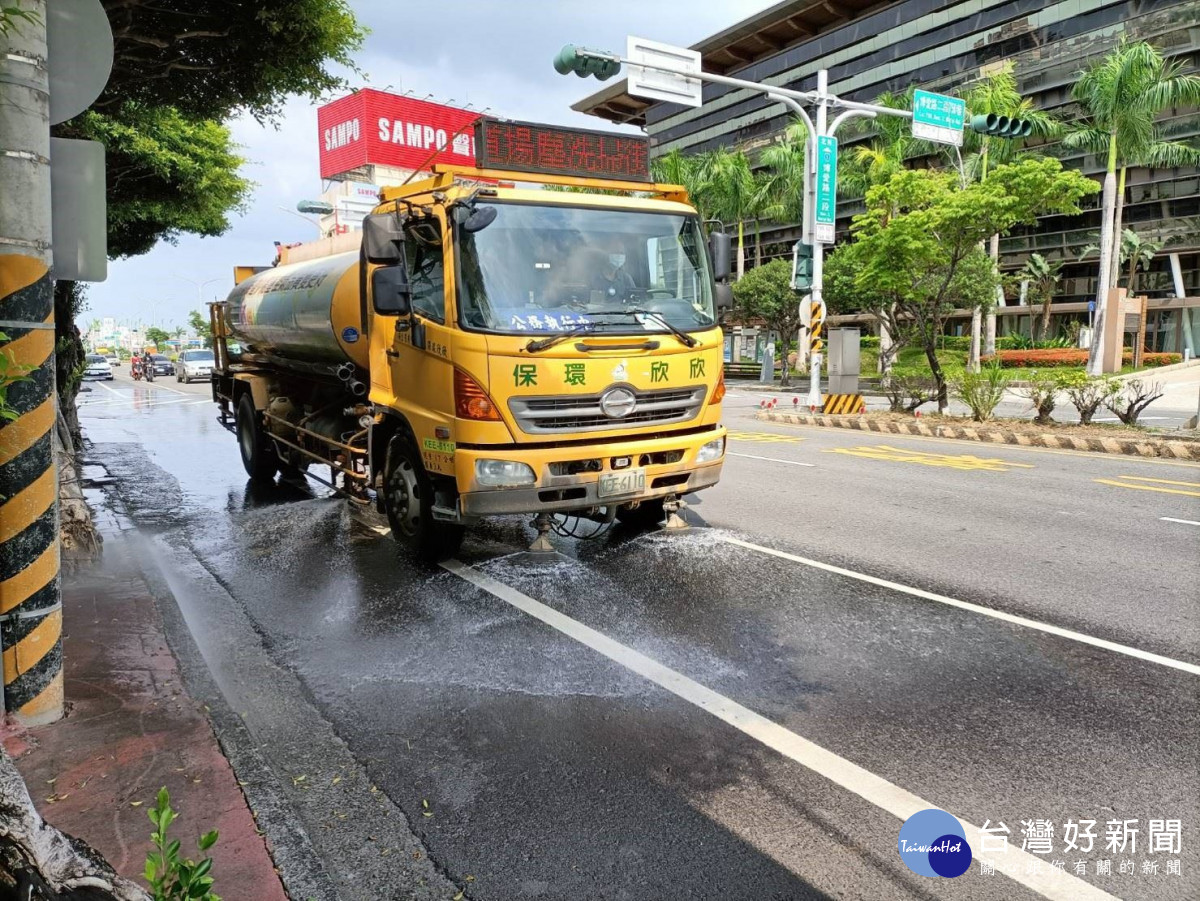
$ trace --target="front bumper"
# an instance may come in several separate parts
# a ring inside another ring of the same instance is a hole
[[[593,445],[530,449],[519,447],[456,449],[455,464],[460,494],[460,514],[469,517],[512,514],[577,511],[690,493],[714,485],[719,481],[724,456],[708,463],[697,463],[695,459],[700,447],[727,434],[723,426],[714,429],[649,439],[597,443]],[[475,462],[479,459],[501,459],[527,463],[539,478],[535,485],[503,488],[481,488],[475,481]],[[640,494],[610,498],[599,498],[598,483],[601,474],[613,472],[611,460],[619,457],[630,457],[633,465],[646,470],[646,490]],[[589,459],[601,461],[602,469],[573,475],[556,475],[551,469],[564,463]],[[640,464],[642,458],[681,452],[678,462]]]

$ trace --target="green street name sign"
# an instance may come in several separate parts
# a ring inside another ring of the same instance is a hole
[[[836,217],[837,141],[835,137],[817,136],[816,172],[816,193],[812,235],[814,242],[833,243]]]
[[[963,142],[963,130],[966,114],[966,104],[962,99],[916,89],[913,102],[912,134],[914,138],[961,147]]]

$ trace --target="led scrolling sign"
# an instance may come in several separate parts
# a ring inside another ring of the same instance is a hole
[[[650,182],[648,138],[586,130],[566,129],[532,123],[484,118],[475,125],[476,165],[485,168],[540,174]]]

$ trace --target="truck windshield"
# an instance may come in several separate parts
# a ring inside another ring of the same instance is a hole
[[[676,214],[548,205],[496,203],[497,218],[479,232],[458,232],[460,256],[459,301],[461,323],[464,328],[509,334],[550,334],[581,329],[624,334],[668,331],[665,322],[685,332],[714,326],[712,285],[704,239],[697,217]]]

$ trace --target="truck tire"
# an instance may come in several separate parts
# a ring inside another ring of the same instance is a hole
[[[649,529],[661,523],[666,517],[663,498],[644,500],[636,508],[627,506],[619,509],[615,516],[622,524],[637,528]]]
[[[462,542],[464,526],[434,520],[432,510],[434,498],[433,484],[411,442],[405,435],[393,437],[388,447],[383,484],[384,506],[394,539],[406,546],[422,561],[433,562],[445,559],[456,554]]]
[[[265,481],[273,479],[279,467],[279,461],[273,445],[262,429],[251,397],[248,393],[243,395],[238,405],[236,417],[236,432],[243,465],[251,479]]]

